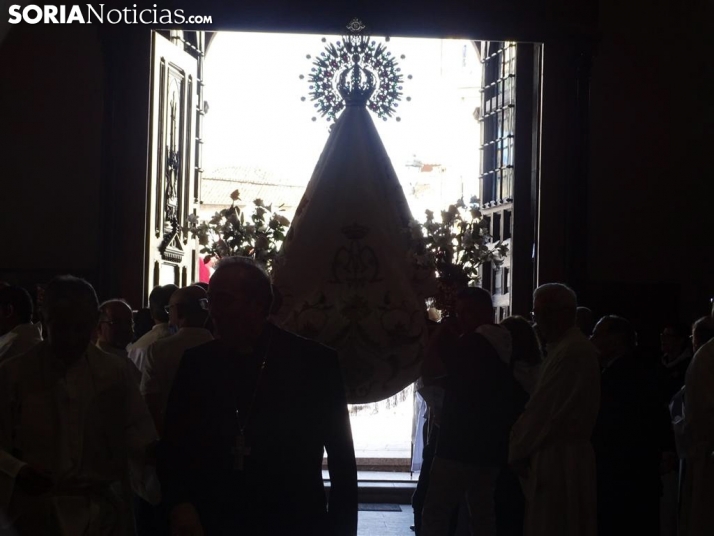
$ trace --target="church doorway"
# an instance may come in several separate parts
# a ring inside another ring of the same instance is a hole
[[[209,107],[204,120],[200,215],[208,217],[231,202],[228,195],[235,184],[241,191],[241,202],[248,207],[256,197],[283,207],[285,215],[291,219],[328,138],[330,124],[317,114],[310,99],[307,77],[312,66],[312,58],[325,48],[320,35],[220,32],[212,40],[205,60],[206,98]],[[463,197],[479,196],[480,126],[475,116],[480,105],[481,68],[478,53],[472,42],[460,40],[411,39],[392,38],[388,43],[389,50],[401,57],[399,64],[405,76],[403,95],[398,111],[399,121],[373,119],[402,184],[414,217],[423,220],[425,210],[439,211]],[[324,36],[327,43],[338,41],[341,36]]]
[[[329,134],[329,124],[316,114],[309,97],[309,85],[303,77],[310,72],[312,56],[325,48],[320,36],[308,35],[220,32],[208,38],[203,32],[155,32],[150,176],[146,277],[149,287],[170,282],[182,285],[210,277],[211,266],[204,265],[196,244],[182,231],[192,218],[207,220],[217,211],[231,204],[231,192],[240,191],[239,207],[249,209],[256,198],[277,207],[291,220]],[[533,189],[538,118],[533,91],[538,54],[538,46],[457,40],[391,38],[389,45],[407,76],[398,121],[374,121],[416,219],[423,219],[426,209],[438,213],[461,198],[479,197],[490,222],[492,235],[511,244],[517,207],[512,204],[522,177],[522,251],[527,251],[520,281],[512,280],[514,262],[510,259],[501,267],[485,267],[481,282],[494,293],[499,319],[511,313],[511,290],[521,287],[529,296],[534,262],[537,186]],[[350,406],[355,445],[363,469],[411,472],[421,453],[423,419],[413,385],[380,402]],[[531,66],[526,90],[516,88],[517,53]],[[515,95],[531,90],[529,103],[519,101],[521,131],[516,138]],[[339,40],[341,36],[324,36],[328,42]],[[516,145],[516,139],[523,139],[521,152]]]
[[[312,63],[307,57],[319,54],[325,46],[320,36],[221,32],[212,40],[205,62],[206,96],[208,111],[204,119],[203,168],[199,217],[206,220],[231,203],[230,192],[239,189],[242,208],[250,211],[253,201],[258,198],[273,206],[284,205],[285,217],[292,218],[329,135],[329,123],[317,115],[309,99],[309,83],[300,77],[309,74]],[[401,121],[382,121],[374,117],[377,128],[400,180],[414,217],[423,221],[426,209],[438,213],[463,197],[478,196],[481,128],[477,119],[480,102],[481,68],[477,49],[471,41],[391,38],[387,46],[400,60],[400,66],[405,74],[404,97],[398,110]],[[413,385],[382,401],[349,407],[357,457],[361,470],[373,472],[410,472],[414,438],[415,396]],[[324,36],[328,43],[338,41],[341,36]]]

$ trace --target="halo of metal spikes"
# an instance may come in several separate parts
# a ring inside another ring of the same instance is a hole
[[[368,34],[363,33],[366,27],[359,19],[353,19],[347,26],[348,33],[339,42],[327,44],[324,51],[314,58],[308,54],[307,59],[312,61],[312,67],[309,75],[300,75],[300,79],[307,79],[309,83],[309,96],[318,115],[333,123],[347,105],[354,103],[364,105],[384,121],[391,117],[401,120],[395,113],[403,96],[404,75],[396,59],[384,44],[372,40]],[[309,98],[304,96],[300,99],[304,102]],[[316,121],[318,116],[313,116],[311,120]],[[408,75],[406,79],[413,79],[412,75]],[[411,97],[406,97],[405,101],[411,101]],[[406,55],[401,55],[400,59],[404,60]],[[323,43],[327,42],[326,38],[322,38]]]

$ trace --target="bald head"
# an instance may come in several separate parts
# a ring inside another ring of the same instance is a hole
[[[558,340],[571,328],[575,326],[576,320],[577,299],[574,291],[564,284],[556,283],[541,285],[534,293],[534,306],[533,310],[536,322],[545,340],[550,343]]]
[[[132,341],[134,333],[133,328],[133,314],[131,308],[128,303],[123,300],[118,299],[114,299],[103,302],[99,307],[98,340],[116,348],[123,349]]]
[[[209,282],[209,293],[210,313],[218,336],[223,339],[231,339],[235,342],[255,339],[262,330],[270,311],[273,298],[270,279],[263,266],[251,259],[243,257],[230,257],[221,260]]]
[[[61,359],[69,361],[77,359],[83,355],[97,327],[98,313],[98,303],[96,294],[93,287],[85,280],[71,276],[59,276],[50,281],[45,288],[42,314],[49,344],[54,354]]]
[[[172,295],[169,302],[169,307],[180,305],[194,306],[200,308],[201,308],[201,300],[205,300],[207,296],[206,291],[200,287],[194,286],[190,286],[176,290]]]
[[[555,307],[567,309],[575,316],[577,305],[577,299],[574,291],[564,284],[558,283],[550,283],[542,285],[536,289],[534,296],[534,300],[540,301],[541,303],[550,307]]]
[[[252,259],[244,257],[227,257],[219,262],[209,284],[209,290],[218,286],[232,289],[245,302],[251,302],[253,306],[268,314],[273,300],[273,291],[269,275],[263,266]]]
[[[207,297],[205,290],[197,286],[189,286],[177,290],[171,294],[169,301],[169,320],[170,324],[179,328],[190,327],[204,327],[207,315],[202,303]]]
[[[131,316],[131,308],[126,301],[119,299],[114,299],[103,302],[99,307],[100,321],[106,320],[110,320],[118,314],[125,314],[128,312]]]

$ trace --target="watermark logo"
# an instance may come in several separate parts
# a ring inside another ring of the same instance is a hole
[[[127,7],[122,9],[105,9],[105,4],[86,5],[10,5],[9,10],[9,24],[16,24],[115,24],[171,25],[198,24],[212,24],[212,15],[186,15],[183,9],[158,9],[155,3],[152,8],[138,9],[135,3],[132,8]]]

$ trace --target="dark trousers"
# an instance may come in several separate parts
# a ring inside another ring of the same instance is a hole
[[[598,533],[602,536],[630,536],[634,534],[645,536],[651,535],[656,536],[660,535],[660,517],[659,513],[660,499],[659,488],[655,480],[651,485],[646,485],[648,479],[646,476],[638,480],[620,477],[611,474],[604,478],[601,474],[598,483]]]
[[[523,536],[524,528],[525,504],[525,500],[520,481],[517,475],[508,468],[503,468],[500,473],[497,481],[495,495],[495,507],[497,531],[498,536]]]
[[[169,536],[169,524],[168,513],[162,505],[153,505],[135,495],[134,498],[134,515],[136,536]]]

